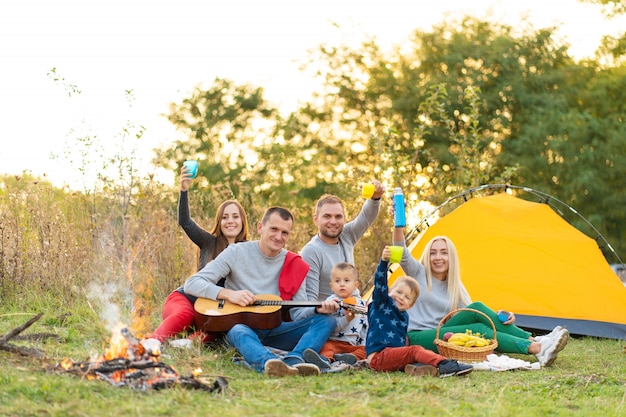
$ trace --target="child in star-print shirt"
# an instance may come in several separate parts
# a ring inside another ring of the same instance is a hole
[[[461,364],[420,346],[407,344],[408,315],[407,310],[411,308],[418,298],[420,290],[419,285],[413,277],[406,276],[398,277],[390,289],[387,280],[390,254],[389,247],[384,247],[379,265],[375,274],[375,285],[372,296],[373,300],[368,309],[368,317],[369,327],[366,340],[366,353],[370,368],[381,372],[398,371],[403,370],[407,373],[418,376],[427,375],[438,375],[442,377],[467,374],[474,369],[471,365]]]
[[[336,327],[318,354],[310,349],[306,349],[303,354],[305,361],[316,364],[322,372],[327,372],[344,370],[346,367],[335,367],[331,365],[335,362],[342,362],[350,365],[354,364],[359,360],[364,360],[366,356],[364,345],[368,327],[366,314],[356,313],[349,309],[341,308],[335,313]],[[367,307],[365,302],[361,299],[358,287],[359,282],[357,270],[353,264],[342,262],[333,266],[330,276],[330,289],[334,292],[326,300],[336,300],[359,307],[366,311]]]

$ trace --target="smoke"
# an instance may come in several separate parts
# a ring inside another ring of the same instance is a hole
[[[120,292],[123,290],[119,284],[112,282],[100,284],[94,283],[90,284],[86,293],[87,299],[93,304],[97,306],[96,310],[105,324],[107,330],[112,331],[121,322],[128,323],[128,317],[122,317],[120,310],[119,304],[112,300],[120,300]]]

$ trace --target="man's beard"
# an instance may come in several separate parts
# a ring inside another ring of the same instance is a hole
[[[328,232],[326,228],[326,230],[320,230],[320,234],[325,237],[330,238],[336,238],[339,236],[343,229],[343,227],[339,228],[338,227],[337,233],[333,235]]]

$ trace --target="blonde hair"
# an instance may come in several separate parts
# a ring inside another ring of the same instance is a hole
[[[460,304],[468,305],[472,302],[468,293],[461,280],[458,254],[455,246],[451,240],[445,236],[435,236],[427,243],[421,257],[420,262],[425,268],[426,274],[427,290],[431,290],[433,277],[432,272],[430,259],[432,246],[435,241],[441,240],[446,243],[448,251],[448,263],[447,286],[449,301],[451,310],[459,308]]]
[[[414,296],[411,302],[414,303],[419,296],[420,292],[420,288],[419,284],[415,278],[410,276],[401,276],[396,279],[390,288],[392,290],[401,284],[406,285],[411,291]]]

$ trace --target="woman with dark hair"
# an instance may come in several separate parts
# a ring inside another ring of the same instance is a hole
[[[248,229],[247,216],[244,209],[237,200],[227,200],[220,205],[216,214],[213,229],[209,232],[201,227],[191,219],[189,210],[188,191],[192,179],[184,166],[181,172],[181,183],[178,210],[178,222],[192,242],[199,247],[199,253],[197,270],[201,269],[226,248],[229,244],[248,240]]]
[[[248,240],[248,225],[246,212],[239,202],[235,200],[226,200],[219,207],[215,216],[213,229],[209,232],[201,227],[191,219],[189,212],[188,191],[192,178],[188,169],[184,166],[181,171],[181,182],[178,212],[178,222],[188,236],[199,248],[199,253],[197,269],[199,271],[231,244]],[[163,320],[156,330],[146,339],[141,342],[147,350],[158,350],[164,341],[192,328],[194,323],[195,314],[194,309],[195,297],[185,293],[183,285],[169,294],[164,304],[162,315]],[[170,341],[171,345],[181,347],[190,347],[191,339],[179,339]],[[202,342],[206,343],[216,338],[216,334],[199,333]]]

